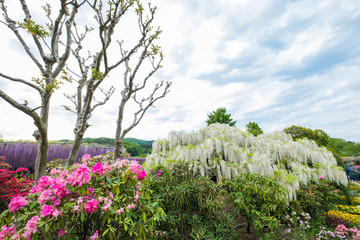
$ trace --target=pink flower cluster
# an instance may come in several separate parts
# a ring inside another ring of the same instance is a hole
[[[87,213],[93,213],[98,207],[99,201],[98,201],[94,199],[93,199],[89,201],[87,201],[87,202],[84,206],[84,211]]]
[[[117,160],[115,164],[97,162],[90,170],[90,155],[83,155],[83,164],[77,164],[70,170],[51,169],[50,176],[44,176],[39,179],[38,184],[33,187],[30,192],[32,195],[27,199],[21,196],[14,197],[9,204],[9,212],[16,212],[25,207],[31,199],[38,202],[40,209],[38,216],[34,216],[27,222],[25,227],[21,232],[24,232],[21,236],[26,239],[30,239],[32,234],[36,233],[38,222],[43,218],[49,219],[53,217],[57,218],[63,214],[64,210],[60,210],[59,206],[68,200],[77,204],[72,208],[72,213],[84,211],[89,214],[93,213],[101,207],[101,211],[111,211],[114,198],[114,194],[107,190],[105,191],[108,196],[95,196],[95,189],[84,185],[89,183],[93,176],[111,173],[116,168],[121,169],[128,166],[130,171],[135,177],[139,181],[143,180],[147,175],[146,171],[141,170],[141,165],[135,161],[121,160]],[[20,232],[16,233],[15,224],[8,228],[5,224],[1,229],[0,236],[0,240],[8,236],[12,236],[12,239],[20,239]],[[126,207],[118,209],[114,214],[122,214],[127,209],[131,210],[137,207],[134,203],[139,201],[141,182],[137,182],[136,187],[136,193],[133,199],[133,203],[130,202]],[[56,234],[60,237],[68,233],[60,229]],[[99,239],[98,229],[90,239]],[[75,190],[81,187],[87,189],[83,195],[83,188],[81,192]],[[73,192],[69,189],[75,189]]]
[[[27,205],[27,201],[24,197],[20,196],[18,196],[13,198],[12,198],[10,202],[8,208],[9,206],[9,212],[16,212],[21,209],[25,207]]]
[[[36,216],[33,216],[27,223],[25,227],[25,231],[23,235],[22,236],[28,239],[30,239],[30,237],[32,233],[36,233],[37,229],[37,224],[39,220],[40,219]]]
[[[359,231],[356,227],[352,228],[347,228],[345,225],[341,224],[337,226],[334,232],[330,231],[326,231],[326,229],[325,227],[321,227],[322,229],[317,235],[317,236],[316,240],[327,239],[332,238],[341,239],[345,239],[360,240],[360,229]]]
[[[140,181],[144,179],[147,175],[146,171],[142,171],[141,169],[141,165],[135,161],[132,161],[129,166],[130,168],[130,172],[133,173],[137,174],[137,180]],[[135,174],[134,176],[134,180],[136,178]]]
[[[99,238],[98,231],[99,230],[96,230],[93,236],[90,237],[90,240],[95,240]]]
[[[91,172],[96,173],[100,176],[104,173],[104,169],[102,164],[103,163],[99,162],[94,166],[92,167]]]
[[[0,239],[4,239],[5,238],[9,235],[10,236],[15,234],[16,230],[16,229],[15,225],[10,225],[12,226],[8,227],[5,225],[4,224],[1,228],[0,235]]]

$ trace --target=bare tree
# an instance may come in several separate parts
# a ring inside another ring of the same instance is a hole
[[[151,93],[146,97],[139,99],[138,95],[140,91],[145,89],[149,80],[157,70],[161,68],[161,63],[163,59],[163,55],[159,47],[153,43],[159,36],[161,32],[159,28],[153,33],[151,33],[151,27],[147,25],[153,21],[156,10],[156,7],[152,7],[149,5],[150,16],[145,16],[143,11],[137,11],[139,22],[140,31],[143,37],[143,40],[141,45],[141,49],[138,50],[139,54],[138,60],[134,62],[134,69],[130,69],[130,59],[125,57],[127,53],[120,43],[120,50],[125,62],[125,70],[123,80],[124,88],[121,93],[121,99],[118,112],[115,139],[114,160],[120,157],[123,140],[126,134],[136,126],[142,119],[147,110],[158,100],[166,96],[172,83],[170,82],[163,83],[165,82],[156,83]],[[124,110],[127,103],[131,97],[136,105],[137,103],[138,109],[134,114],[132,123],[127,127],[123,129]],[[144,60],[148,60],[150,62],[152,69],[147,75],[139,81],[135,81],[140,68],[144,64]],[[139,5],[138,9],[143,9],[141,5]]]
[[[81,34],[74,30],[73,39],[77,46],[72,52],[76,59],[80,70],[80,74],[75,74],[78,78],[78,84],[77,91],[73,96],[65,95],[74,103],[77,116],[76,125],[74,129],[75,138],[73,146],[70,153],[67,165],[74,164],[79,151],[84,134],[86,130],[90,125],[88,122],[94,109],[106,103],[115,90],[112,86],[107,92],[99,87],[112,70],[124,65],[128,72],[129,70],[128,64],[131,58],[136,57],[136,53],[143,49],[136,72],[145,58],[154,58],[156,55],[161,54],[158,47],[151,45],[153,40],[157,39],[161,31],[158,29],[154,32],[151,25],[154,18],[155,8],[149,7],[151,17],[144,19],[143,15],[145,11],[140,1],[128,0],[130,1],[109,1],[107,5],[103,5],[102,1],[89,3],[90,8],[95,12],[95,17],[97,24],[97,32],[101,47],[96,53],[86,57],[81,57],[80,52],[82,48],[82,42],[90,29],[85,27],[85,33]],[[114,43],[119,45],[120,53],[116,60],[109,59],[109,51],[116,28],[121,19],[130,9],[134,9],[137,14],[140,33],[139,39],[135,43],[129,50],[125,51],[122,46],[123,41],[117,41]],[[131,91],[130,95],[141,89],[140,87],[133,88],[133,81],[136,73],[132,73],[131,88],[128,88],[129,84],[125,81],[125,89],[122,91]],[[95,91],[98,87],[104,95],[104,101],[98,101],[93,105]],[[144,88],[148,78],[160,67],[160,60],[156,67],[153,59],[152,61],[154,69],[144,81],[142,88]],[[155,92],[160,89],[163,83],[156,85],[156,89],[152,95],[153,97]],[[161,97],[153,98],[151,104]],[[89,65],[87,62],[92,57],[92,61]],[[122,107],[121,114],[122,119],[124,112]],[[86,93],[82,96],[83,89]],[[141,117],[132,128],[140,121]],[[71,110],[67,105],[66,109]],[[167,89],[163,95],[165,96]],[[75,71],[69,70],[73,73]]]
[[[35,181],[37,182],[41,176],[45,174],[48,152],[48,134],[47,136],[50,99],[54,90],[59,87],[60,82],[56,79],[63,70],[70,54],[71,42],[71,31],[74,20],[79,8],[85,1],[69,0],[62,0],[58,1],[60,6],[59,12],[54,21],[51,17],[51,7],[47,4],[43,7],[49,20],[47,24],[47,29],[33,21],[29,8],[25,0],[20,0],[21,7],[24,14],[24,20],[18,22],[10,18],[7,8],[4,0],[0,0],[1,7],[3,18],[0,22],[6,25],[15,35],[23,47],[25,51],[41,72],[41,78],[23,79],[10,76],[0,72],[0,77],[10,81],[24,84],[38,92],[40,96],[41,106],[31,107],[27,100],[22,104],[18,102],[0,89],[0,97],[19,110],[28,115],[32,118],[37,129],[33,135],[36,139],[38,143],[38,152],[35,165]],[[30,42],[24,35],[24,31],[30,34],[33,42],[36,47],[30,48]],[[59,44],[63,39],[65,47]],[[38,60],[37,55],[40,56]]]

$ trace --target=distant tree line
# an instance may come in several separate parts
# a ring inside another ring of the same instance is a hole
[[[294,140],[303,138],[307,138],[313,140],[320,146],[326,147],[331,151],[336,154],[342,157],[360,157],[360,143],[356,143],[339,138],[330,138],[328,134],[324,131],[319,129],[311,130],[313,129],[293,125],[292,126],[284,129],[284,131],[292,136]]]

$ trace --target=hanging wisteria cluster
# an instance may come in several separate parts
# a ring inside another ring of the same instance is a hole
[[[195,132],[189,133],[173,131],[169,133],[169,140],[164,139],[154,142],[152,154],[147,158],[146,166],[152,166],[160,164],[171,166],[176,162],[183,162],[188,163],[194,172],[198,172],[204,176],[216,176],[218,181],[224,178],[230,179],[237,175],[247,171],[251,173],[272,176],[277,176],[289,191],[288,199],[291,200],[295,198],[295,190],[299,188],[299,182],[306,183],[313,179],[315,180],[322,176],[342,184],[347,184],[348,180],[346,174],[343,169],[337,166],[336,158],[324,147],[319,147],[314,141],[305,139],[293,141],[291,136],[283,132],[278,131],[271,134],[263,134],[256,137],[235,127],[231,127],[225,124],[213,124]]]

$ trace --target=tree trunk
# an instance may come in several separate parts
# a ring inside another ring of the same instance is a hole
[[[37,183],[40,178],[45,175],[46,171],[46,166],[48,158],[48,151],[49,145],[47,139],[42,139],[42,136],[38,141],[38,152],[35,163],[35,182]]]
[[[74,142],[69,155],[68,160],[66,164],[66,166],[70,166],[76,163],[77,158],[81,145],[82,139],[83,141],[83,137],[85,130],[85,129],[80,133],[76,134],[75,137]]]
[[[122,134],[122,124],[124,109],[125,103],[124,99],[122,99],[119,109],[117,123],[115,138],[115,144],[113,160],[115,161],[116,159],[120,158],[123,141],[124,134]]]
[[[42,106],[40,116],[39,118],[37,115],[33,116],[34,122],[37,127],[37,131],[34,132],[33,136],[36,138],[38,146],[38,152],[35,163],[35,182],[37,183],[40,178],[45,175],[46,171],[46,166],[48,159],[48,148],[49,148],[47,131],[48,127],[49,104],[50,99],[51,95],[50,93],[46,93],[41,95],[42,102]]]

